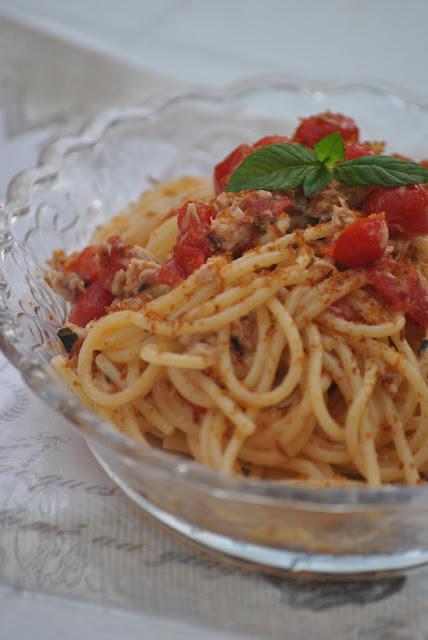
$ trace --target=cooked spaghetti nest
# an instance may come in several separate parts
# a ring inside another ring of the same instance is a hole
[[[386,309],[370,292],[364,272],[356,270],[339,271],[331,261],[320,256],[315,249],[317,241],[335,236],[341,223],[337,218],[283,235],[234,259],[215,255],[179,285],[135,308],[128,304],[89,324],[74,364],[61,355],[52,360],[55,369],[86,406],[141,443],[160,446],[166,450],[186,455],[220,472],[286,482],[304,481],[321,487],[364,482],[373,487],[392,482],[416,485],[428,472],[428,397],[426,349],[419,356],[406,338],[406,317]],[[127,242],[148,248],[159,258],[166,259],[175,241],[176,222],[167,212],[191,197],[208,202],[212,195],[208,179],[187,179],[157,186],[130,208],[96,231],[95,240],[103,240],[113,233],[121,234]],[[342,300],[359,314],[360,322],[349,321],[332,312],[331,305]],[[427,242],[419,238],[414,240],[411,250],[419,252],[426,265]]]

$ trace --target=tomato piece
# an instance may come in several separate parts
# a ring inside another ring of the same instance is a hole
[[[114,276],[117,270],[122,267],[122,261],[124,254],[125,245],[119,236],[112,236],[107,240],[107,244],[111,246],[108,252],[102,245],[91,245],[82,250],[80,253],[74,254],[69,258],[64,267],[66,272],[76,272],[88,285],[96,280],[102,281],[107,286]]]
[[[391,236],[410,237],[419,235],[428,234],[428,191],[420,185],[408,185],[406,186],[387,188],[378,187],[369,195],[364,204],[364,211],[369,214],[376,212],[384,212],[386,220]]]
[[[209,241],[207,236],[208,230],[207,228],[204,235],[201,231],[193,229],[188,229],[179,240],[177,243],[173,253],[174,257],[176,255],[176,251],[181,247],[192,247],[201,250],[205,256],[205,260],[211,255],[212,251],[212,246]]]
[[[108,288],[110,287],[118,270],[127,266],[124,260],[125,256],[125,251],[128,247],[120,239],[120,242],[111,243],[108,241],[112,246],[110,252],[108,264],[101,272],[98,280],[103,283]]]
[[[71,257],[65,266],[65,271],[77,273],[86,283],[86,288],[77,298],[70,315],[70,321],[80,326],[84,326],[91,320],[96,319],[104,315],[106,307],[112,303],[114,297],[110,289],[113,280],[118,270],[124,267],[124,252],[127,247],[119,236],[112,236],[107,240],[108,248],[103,245],[90,245],[78,254]]]
[[[174,258],[170,258],[161,268],[158,275],[158,283],[163,284],[174,287],[178,284],[184,279],[184,275],[178,267],[176,263]]]
[[[72,309],[69,319],[73,323],[84,328],[89,321],[99,318],[105,314],[106,308],[113,302],[113,294],[101,284],[97,281],[93,281],[78,298]]]
[[[184,273],[185,278],[205,263],[207,258],[206,253],[200,248],[190,245],[182,244],[178,244],[174,253],[174,259],[179,271]]]
[[[209,226],[209,225],[216,214],[215,210],[211,207],[202,202],[195,202],[187,201],[177,212],[177,224],[180,234],[184,233],[189,228],[198,228]],[[192,216],[188,211],[188,204],[194,204],[196,216]]]
[[[90,283],[97,279],[101,269],[100,250],[99,246],[88,246],[76,255],[71,256],[65,265],[65,272],[75,272],[86,282]]]
[[[428,329],[428,281],[417,269],[414,265],[397,261],[392,258],[387,258],[379,264],[367,269],[369,281],[373,287],[395,310],[406,313],[413,321],[423,327]]]
[[[208,239],[208,233],[212,219],[216,216],[216,211],[210,206],[198,201],[187,201],[177,212],[177,219],[178,233],[177,240],[170,259],[164,264],[159,273],[158,278],[158,283],[175,286],[194,271],[204,264],[208,258],[214,251]]]
[[[274,144],[281,144],[289,142],[289,140],[286,136],[274,135],[269,135],[263,137],[252,145],[252,151],[262,147]]]
[[[356,159],[361,157],[370,156],[376,155],[375,152],[369,144],[355,142],[345,143],[345,160],[351,160]]]
[[[228,154],[225,159],[216,165],[214,169],[214,181],[215,191],[217,194],[223,192],[226,188],[230,177],[235,170],[249,154],[251,151],[251,147],[245,144],[241,144]]]
[[[207,237],[211,222],[216,215],[216,211],[210,206],[198,201],[194,202],[189,202],[185,203],[178,212],[177,216],[178,234],[176,246],[191,246],[201,248],[206,254],[206,258],[211,252],[211,246]]]
[[[313,147],[317,142],[326,136],[337,131],[340,133],[345,141],[357,141],[359,137],[359,130],[354,120],[341,114],[335,114],[328,111],[326,112],[303,119],[294,134],[294,140],[309,147]]]
[[[333,259],[343,266],[353,268],[359,268],[369,265],[378,260],[384,255],[388,240],[388,228],[386,224],[384,214],[372,214],[374,215],[359,219],[343,229],[335,240],[333,247]]]

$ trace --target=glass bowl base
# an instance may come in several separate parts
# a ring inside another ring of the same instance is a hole
[[[89,446],[94,457],[114,483],[137,505],[156,520],[193,543],[215,552],[255,566],[260,570],[284,571],[297,576],[308,574],[312,576],[336,579],[359,579],[394,573],[398,573],[428,564],[428,549],[424,548],[405,551],[399,553],[362,555],[362,554],[342,555],[307,553],[266,546],[228,537],[196,526],[170,513],[156,505],[139,492],[135,490],[112,469],[95,447]]]

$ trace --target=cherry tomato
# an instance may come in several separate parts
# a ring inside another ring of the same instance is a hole
[[[287,137],[276,135],[271,135],[267,136],[264,136],[252,145],[241,144],[237,147],[222,161],[215,166],[214,173],[214,184],[216,193],[220,193],[226,189],[230,176],[250,153],[262,147],[274,144],[281,144],[289,141]]]
[[[104,315],[106,307],[110,305],[114,297],[110,289],[114,277],[118,270],[124,267],[124,252],[127,247],[119,236],[112,236],[107,240],[108,250],[102,245],[90,245],[77,255],[72,257],[66,265],[65,270],[77,272],[88,285],[78,298],[70,315],[70,321],[80,326],[85,326],[90,320],[99,318]]]
[[[216,211],[205,203],[188,201],[177,211],[177,221],[178,231],[177,240],[170,259],[164,264],[159,273],[158,278],[159,283],[174,286],[198,268],[204,264],[213,251],[212,247],[208,239],[208,233],[211,221],[216,216]]]
[[[392,258],[387,258],[379,264],[367,269],[369,281],[374,288],[395,310],[406,313],[413,321],[423,327],[428,329],[428,282],[422,274],[418,271],[414,265],[397,261]]]
[[[391,236],[411,237],[418,235],[428,234],[428,190],[418,184],[398,187],[388,188],[377,187],[368,197],[364,204],[364,210],[366,213],[385,212],[386,220]]]
[[[186,277],[205,263],[208,256],[206,254],[202,249],[194,246],[182,243],[177,246],[174,252],[174,257],[177,267],[184,275]]]
[[[105,314],[106,308],[113,302],[113,294],[101,284],[97,281],[92,282],[78,298],[74,305],[69,318],[70,322],[82,327],[86,326],[89,321],[99,318]]]
[[[345,160],[351,160],[356,159],[362,157],[376,155],[374,151],[369,144],[360,143],[356,142],[350,142],[345,144]]]
[[[241,145],[232,151],[223,161],[216,165],[214,172],[214,182],[216,194],[222,192],[227,186],[229,179],[232,174],[244,160],[248,155],[259,148],[275,144],[292,143],[286,136],[276,135],[269,135],[261,138],[252,145]],[[287,199],[287,206],[284,199],[280,204],[277,201],[268,203],[266,199],[258,197],[252,199],[257,200],[258,204],[253,207],[258,211],[264,211],[269,208],[274,213],[279,213],[285,211],[292,202]],[[273,204],[275,210],[270,206],[265,206],[265,202],[270,205]]]
[[[177,212],[177,224],[180,234],[184,233],[189,228],[200,228],[210,224],[214,216],[215,218],[215,212],[213,208],[202,202],[192,203],[195,205],[196,215],[195,217],[188,213],[188,206],[190,202],[186,202]]]
[[[230,176],[235,170],[249,154],[251,151],[251,147],[245,144],[242,144],[237,147],[222,161],[215,166],[214,173],[214,181],[215,191],[217,194],[222,192],[226,189]]]
[[[207,236],[211,221],[216,215],[216,211],[211,207],[201,202],[187,202],[178,210],[177,217],[178,234],[176,247],[185,245],[196,247],[204,251],[208,256],[211,250],[211,246],[208,240]]]
[[[294,140],[309,147],[313,147],[319,140],[332,133],[338,131],[342,136],[345,141],[357,141],[359,137],[359,130],[354,120],[341,114],[335,114],[328,111],[321,114],[311,116],[302,120],[295,132],[294,136]]]
[[[91,245],[82,250],[80,253],[72,254],[66,263],[64,268],[66,272],[76,272],[87,284],[101,279],[106,281],[112,275],[122,266],[120,263],[123,258],[125,245],[119,236],[112,236],[107,240],[107,244],[111,246],[107,252],[102,245]]]
[[[252,151],[262,147],[274,144],[282,144],[290,141],[286,136],[274,135],[270,135],[263,137],[252,145]]]
[[[158,283],[167,285],[173,287],[180,283],[184,279],[184,275],[179,268],[174,258],[170,258],[161,268],[158,275]]]
[[[88,246],[76,255],[72,255],[65,265],[65,272],[76,272],[85,282],[90,283],[94,281],[98,276],[101,269],[100,252],[100,248],[97,246]]]
[[[343,266],[353,268],[359,268],[369,265],[378,260],[384,255],[388,240],[388,228],[386,224],[384,214],[374,214],[366,218],[359,219],[343,229],[335,240],[333,247],[333,259]]]

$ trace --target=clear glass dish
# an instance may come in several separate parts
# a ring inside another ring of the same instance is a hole
[[[140,108],[104,113],[91,122],[79,136],[59,139],[44,149],[37,167],[23,172],[11,182],[0,225],[0,347],[36,393],[70,421],[70,425],[85,438],[102,467],[135,502],[171,528],[208,547],[251,562],[292,571],[342,575],[398,570],[428,562],[428,485],[415,488],[392,486],[379,490],[359,489],[310,490],[303,486],[286,486],[222,476],[178,456],[142,447],[81,407],[69,392],[53,380],[49,362],[56,349],[54,339],[56,331],[66,318],[67,308],[43,280],[44,262],[56,248],[72,249],[86,244],[95,226],[116,213],[149,186],[151,177],[162,180],[183,175],[206,175],[227,150],[243,141],[256,139],[267,133],[290,133],[298,116],[330,109],[352,115],[360,124],[363,138],[393,140],[401,153],[418,158],[428,155],[428,107],[417,106],[379,89],[357,86],[341,87],[322,92],[298,88],[280,80],[240,84],[221,93],[190,93],[166,98]]]

